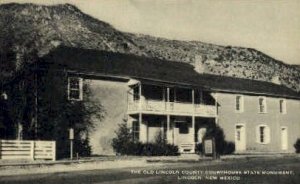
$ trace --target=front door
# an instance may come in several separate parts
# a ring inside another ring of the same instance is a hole
[[[288,146],[288,138],[287,127],[281,127],[281,149],[283,150],[287,150]]]
[[[236,151],[244,151],[246,148],[246,141],[245,130],[245,126],[243,125],[236,125],[235,130],[235,141]]]

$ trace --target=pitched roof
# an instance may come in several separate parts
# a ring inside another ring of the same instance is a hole
[[[62,66],[70,70],[74,70],[80,72],[94,73],[106,75],[110,75],[128,77],[146,80],[158,81],[162,82],[196,86],[205,88],[216,91],[220,91],[236,93],[241,93],[265,95],[296,98],[300,98],[300,94],[284,86],[262,81],[253,80],[229,77],[207,74],[200,74],[195,71],[193,66],[189,64],[179,62],[162,60],[154,58],[150,58],[139,56],[103,51],[75,48],[60,46],[42,58],[40,63],[51,63],[54,65]]]

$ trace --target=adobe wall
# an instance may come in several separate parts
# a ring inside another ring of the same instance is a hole
[[[279,111],[279,98],[267,97],[266,101],[267,103],[267,113],[258,113],[258,96],[254,96],[244,95],[244,111],[241,113],[235,112],[235,100],[236,94],[218,93],[217,98],[219,104],[218,111],[218,124],[223,128],[226,138],[226,140],[235,142],[235,128],[236,124],[244,124],[246,128],[246,152],[295,152],[293,145],[300,136],[300,120],[299,116],[300,112],[300,101],[289,99],[286,100],[287,113],[282,115]],[[270,130],[270,144],[263,144],[257,143],[256,134],[256,129],[259,124],[264,124],[269,126]],[[280,127],[283,126],[288,126],[288,151],[281,151],[281,144]]]
[[[112,139],[116,136],[115,132],[118,128],[118,124],[122,123],[124,118],[126,118],[127,104],[127,92],[128,88],[127,83],[123,82],[119,82],[99,80],[85,80],[85,83],[89,84],[91,92],[91,98],[96,101],[100,103],[104,108],[106,113],[104,119],[100,121],[97,119],[93,119],[95,126],[95,130],[90,133],[90,141],[92,148],[92,154],[114,154],[111,144]]]

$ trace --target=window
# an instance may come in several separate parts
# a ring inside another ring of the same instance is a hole
[[[284,99],[280,99],[279,102],[279,110],[281,114],[286,114],[286,101]]]
[[[244,108],[243,96],[239,96],[241,95],[237,96],[236,97],[235,108],[236,112],[243,112]]]
[[[268,126],[266,125],[259,125],[257,128],[257,142],[261,144],[268,144],[270,141],[270,130]]]
[[[134,101],[139,100],[140,97],[139,92],[139,86],[135,86],[133,89],[133,97]]]
[[[266,113],[267,111],[266,98],[264,97],[259,97],[259,113]]]
[[[69,78],[68,79],[68,99],[71,100],[75,100],[79,101],[82,100],[82,78],[75,77],[71,77]]]
[[[265,128],[267,128],[262,126],[260,127],[259,128],[259,136],[260,134],[259,141],[260,143],[264,143],[265,141],[265,135],[266,137],[265,132]]]
[[[134,142],[138,142],[139,140],[139,128],[140,130],[139,126],[139,122],[137,121],[133,121],[132,124],[132,132],[133,140]]]

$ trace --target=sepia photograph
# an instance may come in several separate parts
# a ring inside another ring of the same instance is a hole
[[[255,184],[300,184],[300,0],[66,0],[0,0],[0,184],[91,184],[95,183],[112,184],[174,184],[206,183]]]

